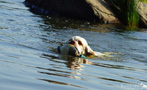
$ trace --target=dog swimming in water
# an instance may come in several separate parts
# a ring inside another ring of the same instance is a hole
[[[104,56],[104,54],[99,52],[93,51],[89,45],[88,45],[87,41],[83,38],[79,36],[74,36],[67,41],[66,42],[64,45],[60,46],[59,45],[57,49],[58,51],[61,55],[67,55],[78,56],[82,55],[87,56],[91,55],[99,57],[100,56]]]

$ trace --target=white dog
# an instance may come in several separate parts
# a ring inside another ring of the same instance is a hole
[[[64,45],[59,48],[58,46],[58,51],[63,55],[70,55],[72,51],[73,51],[75,50],[70,48],[75,47],[76,51],[77,51],[79,52],[75,52],[79,54],[73,56],[82,55],[86,55],[84,56],[90,55],[99,56],[97,57],[105,55],[99,52],[96,52],[92,50],[85,39],[79,36],[73,36],[72,38],[67,41],[65,45]]]

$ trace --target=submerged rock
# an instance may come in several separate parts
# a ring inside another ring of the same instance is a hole
[[[45,14],[56,15],[60,15],[60,16],[76,18],[80,19],[89,20],[97,21],[105,23],[119,23],[119,21],[115,16],[115,15],[109,7],[109,5],[103,0],[26,0],[25,3],[28,6],[32,9],[33,9],[37,12]]]

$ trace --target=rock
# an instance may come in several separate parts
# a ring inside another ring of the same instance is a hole
[[[87,3],[89,3],[94,12],[94,13],[98,18],[99,16],[99,18],[102,22],[109,23],[119,23],[119,21],[115,16],[115,15],[111,9],[110,8],[108,4],[108,3],[103,0],[86,0]]]
[[[139,25],[140,27],[144,27],[147,28],[147,4],[143,2],[137,1],[138,3],[138,11],[140,15],[140,20]]]
[[[111,9],[110,9],[108,4],[103,0],[26,0],[25,3],[28,6],[32,9],[34,9],[38,12],[40,12],[44,14],[56,15],[60,15],[60,16],[76,18],[80,19],[96,21],[107,23],[119,23],[119,21],[115,16]]]

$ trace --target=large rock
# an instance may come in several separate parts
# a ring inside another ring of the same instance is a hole
[[[30,9],[34,9],[38,12],[45,13],[43,14],[58,15],[68,17],[78,18],[80,19],[93,20],[106,23],[119,23],[119,21],[115,16],[111,9],[110,9],[108,4],[103,0],[26,0],[25,3],[30,7],[32,8]]]
[[[138,1],[138,11],[140,15],[141,19],[140,17],[140,25],[139,23],[140,27],[146,27],[147,29],[147,4],[143,2]]]
[[[115,15],[107,3],[103,0],[86,0],[86,2],[90,5],[93,10],[95,15],[98,17],[99,17],[100,20],[106,23],[119,23],[119,21],[115,16]]]

